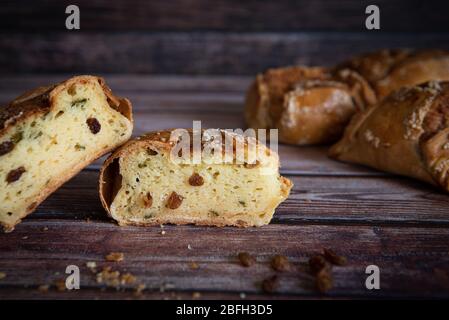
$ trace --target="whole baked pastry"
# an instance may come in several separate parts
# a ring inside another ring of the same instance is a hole
[[[394,92],[379,103],[355,115],[346,129],[343,138],[330,149],[330,156],[338,160],[366,165],[377,169],[411,177],[439,186],[449,192],[449,82],[429,82],[417,86],[405,87]]]
[[[208,130],[202,132],[182,129],[183,135],[177,135],[178,129],[150,133],[128,142],[113,153],[105,162],[100,173],[100,197],[105,210],[121,225],[137,225],[148,226],[166,223],[248,227],[265,225],[269,223],[277,206],[287,198],[292,184],[289,180],[280,176],[278,155],[254,139],[217,129],[215,135],[211,135]],[[200,141],[195,148],[194,136]],[[235,152],[243,149],[243,154]]]
[[[20,220],[33,211],[47,197],[60,186],[97,158],[107,153],[128,140],[131,135],[133,125],[131,111],[131,105],[128,100],[114,96],[101,78],[90,76],[78,76],[52,86],[38,88],[22,95],[0,109],[0,223],[9,232]]]
[[[279,141],[284,143],[300,145],[319,144],[332,142],[339,138],[352,115],[358,110],[362,110],[368,105],[375,103],[375,95],[368,83],[355,72],[348,70],[339,70],[332,72],[324,68],[295,66],[286,68],[270,69],[262,74],[257,75],[256,80],[251,84],[246,97],[245,118],[248,126],[255,129],[279,129]]]
[[[394,49],[379,51],[361,55],[351,59],[337,66],[336,70],[349,69],[355,71],[365,78],[375,90],[379,100],[383,98],[393,91],[405,86],[411,86],[430,81],[438,81],[449,80],[449,52],[445,50],[430,49],[424,50]]]

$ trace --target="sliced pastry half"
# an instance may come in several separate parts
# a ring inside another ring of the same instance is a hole
[[[280,176],[278,155],[254,139],[220,130],[211,135],[207,131],[177,130],[170,130],[159,132],[152,132],[137,139],[131,140],[112,154],[105,162],[100,173],[100,195],[104,209],[121,225],[153,225],[166,223],[177,224],[192,224],[218,226],[261,226],[269,223],[277,206],[288,197],[292,183],[287,179]],[[244,151],[239,156],[239,149]]]
[[[55,85],[35,89],[17,98],[5,106],[0,107],[0,223],[9,231],[26,216],[30,213],[47,197],[60,186],[93,161],[124,143],[130,138],[133,126],[130,102],[126,99],[116,97],[101,78],[90,76],[78,76]]]

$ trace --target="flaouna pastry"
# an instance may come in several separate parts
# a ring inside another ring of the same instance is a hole
[[[439,186],[449,192],[449,82],[437,82],[433,81],[421,85],[399,89],[388,96],[380,103],[366,110],[355,115],[346,129],[343,138],[330,149],[330,156],[338,160],[366,165],[377,169],[415,178]]]
[[[0,223],[8,232],[23,218],[30,213],[47,197],[60,186],[96,159],[114,149],[129,139],[133,128],[130,101],[114,96],[101,78],[90,76],[79,76],[52,86],[38,88],[19,97],[0,109]]]
[[[279,141],[284,143],[300,145],[319,144],[332,142],[340,138],[345,126],[356,111],[363,110],[366,106],[376,102],[375,95],[368,83],[354,71],[346,70],[331,72],[325,68],[296,66],[269,70],[264,73],[258,75],[250,87],[246,97],[245,119],[250,128],[279,129]]]
[[[253,138],[249,138],[217,129],[219,140],[216,136],[212,139],[208,131],[198,131],[197,137],[200,141],[196,149],[192,148],[195,134],[192,130],[180,130],[185,134],[176,136],[172,130],[158,132],[153,132],[128,142],[117,150],[105,161],[100,174],[100,197],[105,210],[121,225],[139,225],[146,226],[166,223],[177,224],[190,224],[220,226],[261,226],[269,223],[277,206],[287,198],[292,184],[289,180],[280,176],[278,155]],[[255,147],[251,162],[245,162],[250,145]],[[243,146],[244,157],[237,157],[236,145]],[[180,148],[187,140],[188,144],[185,149]],[[214,152],[205,154],[206,150],[211,150],[211,145]],[[195,154],[194,150],[199,151],[200,158]]]
[[[449,81],[449,52],[445,50],[430,49],[424,50],[390,49],[392,50],[383,50],[358,56],[347,61],[338,66],[336,70],[350,69],[358,73],[367,80],[375,91],[378,99],[381,100],[390,93],[404,86],[411,86],[430,81]]]

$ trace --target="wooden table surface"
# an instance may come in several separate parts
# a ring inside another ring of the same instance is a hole
[[[330,160],[326,156],[326,147],[295,147],[282,145],[279,150],[282,164],[281,172],[295,183],[289,198],[277,210],[271,224],[263,227],[246,229],[187,226],[173,226],[155,227],[119,227],[107,217],[99,202],[97,188],[99,161],[88,167],[51,196],[31,215],[15,228],[14,232],[0,235],[0,271],[6,275],[0,282],[0,299],[33,298],[83,298],[170,298],[314,298],[449,297],[449,195],[420,182]],[[192,120],[201,120],[204,127],[243,128],[242,109],[245,90],[250,81],[249,77],[130,76],[104,75],[109,85],[119,94],[130,98],[134,106],[135,136],[147,131],[175,127],[192,127]],[[333,268],[334,288],[324,295],[318,293],[314,287],[313,277],[306,272],[305,264],[311,255],[323,249],[331,248],[348,259],[347,266]],[[64,79],[65,75],[0,76],[0,103],[6,102],[27,89]],[[137,278],[135,283],[122,285],[117,289],[97,283],[95,274],[86,266],[86,262],[96,262],[98,271],[107,265],[123,274],[129,272]],[[67,265],[78,265],[81,272],[81,290],[59,292],[54,284],[66,277],[65,270]],[[381,290],[366,290],[365,285],[365,268],[372,264],[379,266]],[[269,261],[276,254],[286,255],[294,267],[290,272],[276,273],[270,268]],[[274,293],[266,294],[260,289],[260,281],[277,273],[280,285]],[[248,268],[240,267],[236,255],[245,250],[257,258],[258,263]],[[111,252],[123,252],[123,262],[107,262],[104,257]],[[147,288],[137,295],[135,289],[139,283]],[[42,285],[51,285],[48,291]]]

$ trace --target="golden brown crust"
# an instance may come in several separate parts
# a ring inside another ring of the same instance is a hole
[[[413,53],[408,57],[397,64],[386,77],[377,82],[375,89],[379,98],[382,99],[390,93],[404,86],[411,86],[423,83],[429,81],[445,81],[449,80],[449,52],[441,50],[421,50]]]
[[[430,82],[414,87],[403,88],[393,93],[378,104],[366,110],[355,115],[346,129],[343,138],[330,149],[330,156],[339,160],[367,165],[378,169],[419,179],[439,186],[449,192],[449,82]]]
[[[392,68],[411,54],[411,50],[405,49],[384,49],[379,51],[362,54],[352,58],[336,66],[336,70],[340,70],[347,69],[355,71],[368,81],[371,85],[375,86],[377,82],[389,74]]]
[[[430,81],[440,81],[449,80],[449,51],[433,49],[421,50],[394,49],[383,50],[358,56],[337,66],[335,70],[349,69],[357,72],[368,81],[375,90],[379,101],[393,91],[405,86],[411,86]]]
[[[31,90],[19,96],[5,106],[0,106],[0,136],[4,134],[8,128],[36,113],[43,114],[50,111],[52,104],[52,97],[54,97],[56,93],[66,89],[76,82],[81,83],[94,79],[99,82],[108,98],[109,103],[112,108],[119,112],[131,121],[132,121],[132,110],[130,100],[113,95],[111,90],[106,84],[103,78],[93,76],[85,75],[83,76],[77,76],[53,85],[41,87]]]
[[[162,150],[169,152],[175,147],[176,141],[170,140],[171,134],[174,129],[167,130],[151,132],[129,141],[120,147],[109,156],[104,163],[100,171],[99,184],[99,194],[102,205],[110,217],[114,218],[111,213],[110,207],[120,187],[121,177],[119,171],[119,159],[143,148],[150,149],[155,151]],[[218,222],[217,218],[208,220],[202,219],[198,220],[186,219],[173,217],[170,223],[178,225],[186,224],[205,225],[211,225],[219,227],[230,225],[229,221]],[[165,220],[160,220],[154,219],[150,222],[144,221],[140,222],[132,221],[120,221],[116,219],[120,225],[150,226],[165,223]],[[280,177],[282,195],[287,197],[292,186],[292,182],[286,178]],[[265,152],[278,161],[278,155],[254,139],[257,147],[262,148]],[[239,227],[246,227],[251,226],[243,220],[239,220],[233,225]],[[190,129],[186,129],[192,139],[193,131]],[[248,145],[247,140],[243,140],[245,148]],[[232,133],[227,133],[238,139],[239,137]],[[225,142],[223,138],[222,143],[223,148]],[[223,130],[220,130],[222,134],[226,134]],[[203,143],[200,150],[203,150]],[[202,134],[204,134],[204,130],[201,130]]]
[[[36,114],[44,114],[50,111],[53,106],[53,98],[55,94],[69,87],[75,83],[81,83],[93,79],[98,80],[109,99],[110,106],[121,113],[132,122],[132,106],[128,99],[118,97],[113,95],[111,91],[106,85],[102,78],[91,76],[77,76],[55,85],[44,87],[40,87],[23,94],[4,107],[0,108],[0,136],[6,133],[9,128],[22,121]],[[71,168],[65,175],[53,180],[43,189],[40,192],[33,203],[20,218],[23,218],[35,210],[37,206],[41,203],[64,183],[69,180],[85,167],[103,155],[111,151],[116,147],[112,146],[92,155],[84,161]],[[21,222],[19,219],[15,224],[11,225],[0,221],[0,223],[3,227],[5,232],[9,232],[14,230],[15,225]]]
[[[312,67],[301,67],[297,66],[269,70],[263,74],[258,75],[255,81],[251,84],[246,97],[245,118],[248,126],[252,128],[279,129],[279,140],[285,143],[302,145],[326,143],[334,141],[340,137],[344,127],[355,112],[363,109],[376,101],[375,95],[369,84],[359,75],[355,72],[350,70],[339,70],[332,72],[324,68]]]
[[[247,93],[246,102],[245,116],[248,126],[254,128],[274,128],[281,116],[284,99],[285,94],[294,89],[297,83],[306,79],[313,80],[326,79],[328,76],[324,68],[314,67],[309,68],[297,66],[283,68],[269,69],[265,73],[257,75],[256,79],[251,85]]]

